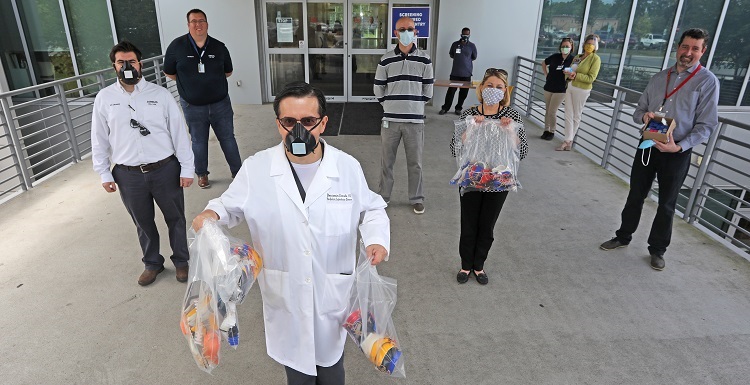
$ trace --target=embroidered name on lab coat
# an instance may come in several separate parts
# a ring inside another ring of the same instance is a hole
[[[327,196],[327,200],[332,201],[352,201],[353,199],[352,194],[332,194],[328,193]]]

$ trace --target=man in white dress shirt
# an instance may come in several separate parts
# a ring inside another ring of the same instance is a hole
[[[100,175],[103,188],[109,193],[119,190],[121,198],[136,227],[143,256],[144,270],[137,282],[144,287],[154,282],[158,274],[164,270],[164,257],[160,254],[159,235],[154,218],[155,214],[154,201],[158,205],[168,226],[170,245],[173,253],[171,259],[176,269],[176,278],[180,283],[187,280],[189,255],[187,246],[183,188],[189,187],[193,183],[194,170],[193,155],[184,119],[174,98],[166,89],[142,79],[141,52],[133,44],[126,41],[114,46],[109,55],[118,78],[117,82],[101,90],[96,96],[92,117],[91,135],[93,168]]]
[[[390,244],[390,223],[385,211],[386,204],[380,196],[369,189],[360,165],[353,157],[333,147],[320,138],[327,124],[325,95],[305,82],[289,84],[277,94],[274,103],[277,127],[282,142],[247,159],[229,188],[218,198],[210,201],[205,210],[193,220],[193,228],[198,230],[207,218],[232,227],[244,220],[248,223],[254,247],[262,255],[264,268],[258,279],[263,301],[267,353],[275,360],[285,366],[288,384],[315,384],[344,385],[343,353],[346,333],[341,325],[345,320],[350,288],[354,282],[358,230],[366,249],[366,254],[374,266],[387,257]]]

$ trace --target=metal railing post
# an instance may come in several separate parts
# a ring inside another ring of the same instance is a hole
[[[622,113],[621,108],[622,101],[624,100],[626,92],[619,90],[615,90],[617,95],[613,109],[613,116],[611,117],[611,121],[608,135],[606,140],[601,162],[601,167],[606,169],[609,162],[610,153],[615,134],[621,113]]]
[[[74,162],[77,163],[81,158],[80,154],[73,124],[71,117],[66,95],[65,96],[64,84],[56,84],[55,88],[59,98],[60,104],[63,114],[65,121],[66,130],[68,134],[68,138]]]
[[[5,118],[7,134],[10,138],[12,143],[10,149],[14,159],[17,170],[21,180],[21,185],[24,191],[25,191],[32,187],[31,177],[26,166],[26,159],[23,153],[21,142],[15,126],[11,108],[10,107],[10,97],[7,98],[0,98],[0,103],[2,107],[2,111]]]
[[[103,73],[98,73],[96,76],[100,86],[100,90],[106,88],[106,82]]]
[[[689,223],[693,223],[697,217],[699,205],[696,202],[696,198],[705,180],[708,169],[711,167],[711,162],[712,156],[717,144],[719,137],[724,135],[728,123],[721,123],[719,130],[713,133],[706,146],[703,158],[695,178],[694,184],[690,192],[689,198],[685,208],[685,212],[683,215],[683,219]]]
[[[517,56],[515,60],[515,69],[513,77],[511,84],[517,87],[519,78],[520,78],[520,71],[521,57]],[[515,106],[515,102],[516,92],[512,92],[511,95],[510,105]],[[513,91],[517,91],[517,88],[516,90]]]
[[[156,78],[156,84],[160,86],[164,86],[164,84],[160,68],[160,65],[158,60],[154,60],[153,62],[154,64],[153,69],[154,67]]]
[[[536,73],[536,62],[532,62],[532,69],[531,73],[530,86],[528,96],[528,102],[526,112],[526,116],[529,117],[531,116],[531,112],[533,105],[533,94],[535,85]]]

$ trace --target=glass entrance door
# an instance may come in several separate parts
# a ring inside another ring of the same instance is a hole
[[[353,1],[349,5],[349,22],[351,27],[348,32],[350,44],[347,57],[349,72],[349,86],[347,97],[349,101],[377,102],[373,90],[374,77],[380,59],[387,49],[390,32],[387,1],[379,1],[357,2]]]
[[[346,47],[345,30],[345,3],[341,2],[307,2],[307,15],[308,63],[308,82],[323,91],[328,101],[346,101],[346,82],[347,78],[345,68]]]

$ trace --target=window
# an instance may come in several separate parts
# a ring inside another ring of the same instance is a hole
[[[736,105],[750,61],[750,40],[747,34],[747,21],[750,16],[750,5],[747,0],[732,0],[729,4],[718,40],[713,42],[717,46],[709,69],[718,77],[720,84],[720,105]]]
[[[590,8],[588,21],[585,35],[596,34],[600,36],[599,49],[598,54],[601,60],[601,65],[597,80],[613,84],[617,83],[616,82],[622,51],[622,45],[617,44],[615,36],[624,35],[627,29],[630,13],[632,6],[632,0],[604,0],[600,1],[592,1]],[[605,88],[595,84],[594,90],[611,95],[613,90],[609,87]]]
[[[65,9],[75,54],[77,67],[80,74],[96,71],[110,66],[108,55],[113,43],[112,30],[110,25],[107,7],[105,2],[95,2],[84,0],[66,0]]]
[[[154,1],[150,0],[111,0],[112,10],[118,41],[128,40],[137,46],[141,50],[144,59],[162,55],[160,38]],[[185,33],[187,33],[187,19],[185,19]],[[105,53],[108,59],[109,49]],[[184,18],[184,12],[179,16]]]
[[[566,37],[574,39],[576,49],[578,49],[580,42],[581,28],[585,6],[585,0],[570,0],[561,2],[553,1],[545,1],[542,13],[536,53],[536,60],[540,61],[557,52],[561,39]]]

